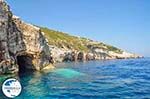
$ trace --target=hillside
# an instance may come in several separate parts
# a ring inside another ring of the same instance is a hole
[[[52,64],[58,62],[86,61],[93,60],[114,59],[139,58],[140,56],[130,53],[124,51],[118,48],[105,44],[101,42],[94,41],[86,38],[72,36],[66,33],[61,32],[53,30],[46,28],[36,26],[25,22],[18,17],[14,15],[13,14],[10,9],[10,8],[4,0],[0,0],[0,74],[13,73],[21,72],[25,72],[29,70],[35,70],[39,71],[45,69],[51,68],[51,69],[55,67],[50,64]]]
[[[91,51],[91,47],[94,48],[98,48],[108,51],[112,51],[116,53],[120,53],[120,55],[123,51],[120,49],[110,45],[105,44],[101,42],[98,42],[85,38],[72,36],[66,33],[53,30],[46,28],[40,27],[43,33],[44,32],[46,36],[46,37],[48,40],[50,45],[52,45],[56,46],[60,48],[73,49],[78,51],[89,52]]]

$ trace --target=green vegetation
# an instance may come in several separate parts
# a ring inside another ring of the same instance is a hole
[[[87,52],[91,50],[90,49],[89,47],[96,48],[100,48],[105,50],[112,51],[119,53],[123,52],[119,49],[115,47],[108,45],[105,44],[100,42],[95,42],[89,39],[85,38],[77,37],[69,35],[69,34],[57,31],[46,28],[40,27],[42,32],[44,32],[46,37],[48,40],[50,45],[52,45],[56,46],[60,48],[64,48],[73,49],[75,50]]]
[[[107,45],[108,50],[113,51],[117,53],[120,53],[120,55],[123,51],[122,50],[117,48],[113,46]]]
[[[49,41],[49,44],[57,46],[57,47],[66,48],[78,50],[84,51],[88,51],[87,47],[82,44],[83,41],[84,43],[84,40],[74,36],[72,36],[62,32],[56,31],[46,28],[41,28],[42,32],[44,32],[46,36],[46,37]]]

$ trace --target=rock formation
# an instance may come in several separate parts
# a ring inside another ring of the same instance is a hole
[[[134,54],[128,53],[117,48],[112,46],[107,45],[103,43],[98,42],[88,39],[79,37],[71,36],[67,34],[61,32],[55,31],[50,30],[45,28],[39,27],[23,22],[20,18],[13,15],[9,7],[4,0],[0,0],[0,74],[11,73],[21,72],[25,72],[27,70],[41,70],[47,68],[52,68],[51,62],[52,63],[58,62],[79,61],[99,60],[104,59],[117,59],[132,58],[136,58],[140,56]]]
[[[50,47],[52,48],[51,51],[52,56],[50,56],[54,59],[52,60],[57,63],[58,62],[78,61],[83,61],[98,60],[102,60],[117,59],[122,59],[135,58],[139,58],[142,57],[135,54],[132,54],[122,50],[119,51],[121,52],[109,51],[109,49],[98,48],[92,47],[94,48],[88,48],[91,49],[87,52],[82,51],[73,49],[72,50],[70,49],[59,48],[56,46],[52,46],[54,47]],[[90,45],[93,46],[95,45]]]
[[[20,20],[18,17],[14,16],[10,10],[9,6],[2,0],[0,0],[0,72],[1,74],[6,73],[14,73],[20,71],[25,71],[26,69],[39,70],[49,65],[50,61],[51,63],[50,52],[49,47],[43,33],[41,32],[40,28],[38,28],[30,24],[28,24]]]

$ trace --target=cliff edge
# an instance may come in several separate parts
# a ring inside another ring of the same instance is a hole
[[[72,36],[62,32],[51,30],[47,28],[35,26],[31,24],[26,23],[23,21],[18,17],[13,15],[9,7],[4,0],[0,0],[0,74],[10,73],[25,72],[29,70],[40,70],[48,68],[53,68],[53,66],[49,64],[51,64],[56,62],[77,61],[87,61],[92,60],[113,59],[120,59],[133,58],[137,58],[142,57],[135,54],[129,53],[117,48],[113,46],[108,45],[101,42],[94,41],[86,38]]]
[[[24,22],[17,17],[12,14],[9,7],[4,0],[1,0],[0,3],[0,73],[14,73],[19,71],[19,70],[23,72],[26,70],[24,69],[40,70],[50,64],[50,56],[49,47],[43,34],[40,29],[40,28],[34,26],[30,24],[28,24]]]

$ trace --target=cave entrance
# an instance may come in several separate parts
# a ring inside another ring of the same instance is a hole
[[[22,56],[17,56],[17,63],[19,67],[19,73],[23,73],[31,71],[33,71],[33,67],[34,67],[32,62],[33,58],[27,55],[20,55]]]

